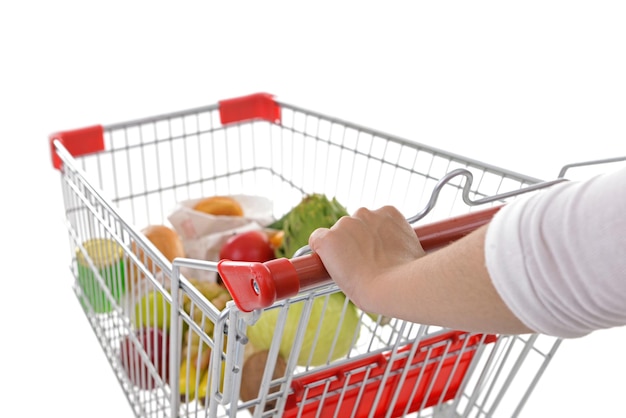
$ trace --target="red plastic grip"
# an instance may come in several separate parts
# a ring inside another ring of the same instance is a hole
[[[263,263],[253,262],[236,262],[222,259],[218,264],[218,272],[240,310],[247,312],[271,306],[275,301],[297,295],[301,291],[309,289],[330,282],[331,278],[317,254],[313,253],[290,259],[282,258]],[[497,206],[458,216],[415,228],[416,233],[424,250],[430,252],[445,246],[459,239],[488,222],[502,206]]]
[[[104,137],[104,129],[100,124],[88,127],[72,130],[54,133],[49,136],[49,142],[53,167],[57,170],[61,168],[62,162],[60,158],[57,154],[53,142],[58,139],[72,156],[79,156],[99,152],[105,150]]]
[[[468,234],[483,225],[489,222],[495,214],[500,210],[502,206],[496,206],[451,218],[414,228],[424,251],[429,252],[444,247]]]
[[[300,283],[299,274],[292,262],[285,258],[278,258],[264,263],[235,261],[223,259],[218,262],[218,271],[237,306],[243,311],[249,312],[255,309],[260,309],[270,306],[277,300],[286,298],[297,294],[300,290]],[[319,264],[317,268],[319,272]]]
[[[281,109],[279,104],[273,99],[273,95],[266,93],[256,93],[250,95],[229,99],[223,100],[219,102],[219,106],[220,120],[223,125],[257,119],[267,120],[272,123],[280,123],[281,119]]]

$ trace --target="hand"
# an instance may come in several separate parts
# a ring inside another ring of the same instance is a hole
[[[381,313],[386,311],[384,297],[385,289],[395,284],[389,282],[389,277],[393,277],[393,271],[425,254],[413,228],[396,208],[388,205],[377,210],[359,209],[351,216],[343,217],[329,229],[321,228],[314,231],[309,238],[309,245],[314,252],[318,254],[332,279],[353,302],[363,310]]]

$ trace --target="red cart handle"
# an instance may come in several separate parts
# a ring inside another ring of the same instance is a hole
[[[276,301],[297,295],[299,292],[328,283],[332,280],[317,254],[313,253],[289,259],[281,258],[262,263],[220,260],[217,266],[220,275],[238,308],[243,311],[248,312],[269,307]],[[489,222],[493,216],[502,206],[496,206],[484,210],[473,212],[415,228],[416,233],[424,250],[430,252],[445,246],[461,238],[481,226]]]

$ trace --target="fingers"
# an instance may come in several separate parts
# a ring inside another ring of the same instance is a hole
[[[375,210],[371,210],[366,208],[360,208],[355,212],[353,216],[361,219],[369,223],[374,222],[378,222],[382,221],[385,222],[392,221],[396,224],[406,224],[407,222],[405,218],[402,214],[396,207],[392,206],[384,206]]]
[[[414,230],[400,211],[395,206],[384,206],[374,210],[370,210],[365,208],[361,208],[356,211],[353,216],[359,219],[370,229],[376,231],[376,234],[382,237],[387,237],[388,235],[397,236],[398,233],[407,234],[409,235],[414,234]]]
[[[344,236],[349,236],[356,237],[367,232],[368,234],[386,236],[396,228],[404,228],[404,230],[413,233],[412,229],[400,211],[395,206],[384,206],[375,210],[362,207],[356,210],[352,216],[345,216],[341,218],[330,228],[319,228],[313,231],[309,238],[309,245],[312,250],[317,252],[320,248],[321,243],[326,240],[329,233],[335,234],[339,232]]]
[[[329,230],[328,228],[320,228],[316,229],[310,234],[309,239],[309,247],[310,247],[312,251],[316,252],[319,247],[318,248],[318,243],[325,238],[326,235],[328,234]]]
[[[354,236],[358,233],[355,227],[360,229],[362,221],[358,218],[353,216],[343,216],[330,228],[318,228],[311,233],[309,237],[309,247],[315,252],[319,252],[319,251],[323,241],[325,243],[329,241],[329,235],[334,235],[336,239],[337,233],[345,239],[349,237]]]

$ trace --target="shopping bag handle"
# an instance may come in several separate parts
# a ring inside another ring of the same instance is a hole
[[[258,262],[250,262],[232,261],[225,259],[218,261],[217,268],[223,282],[229,291],[235,303],[240,310],[248,312],[269,307],[279,300],[285,299],[296,295],[300,292],[331,283],[332,281],[321,260],[317,254],[311,253],[289,259],[285,258],[279,258],[262,263]],[[490,221],[493,216],[503,205],[500,205],[420,226],[414,228],[424,251],[430,252],[445,246],[457,240]]]

